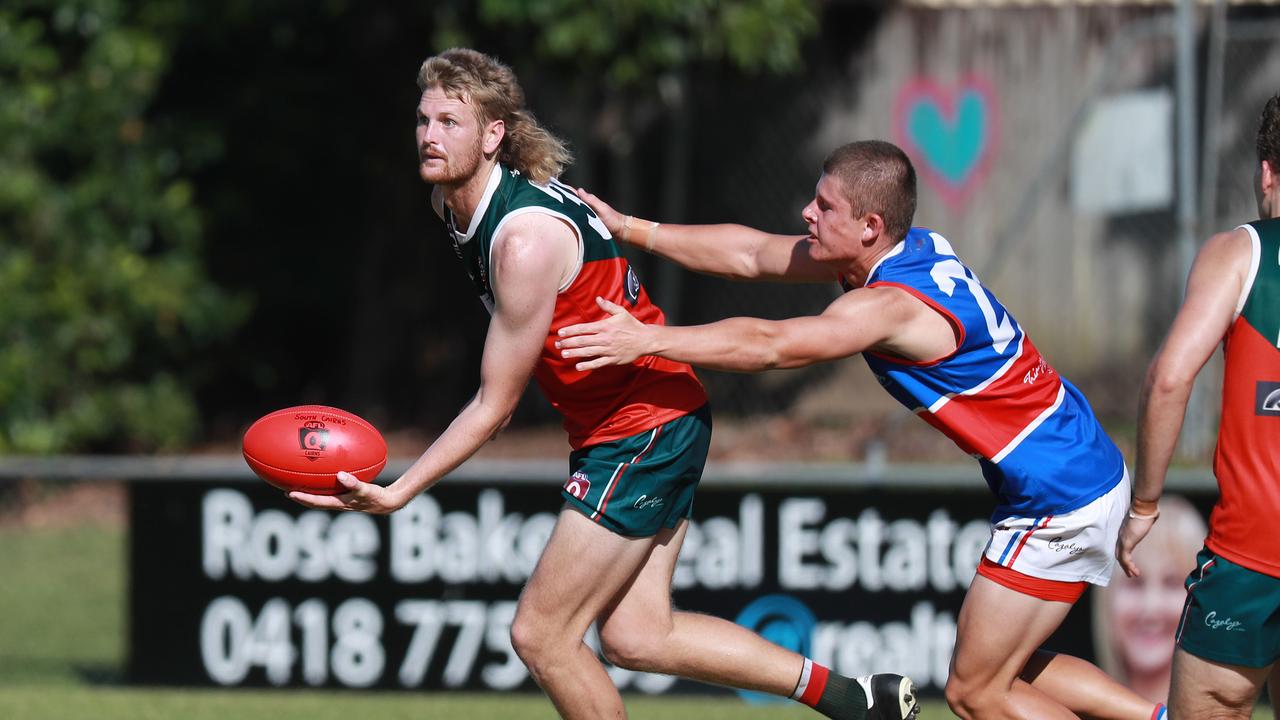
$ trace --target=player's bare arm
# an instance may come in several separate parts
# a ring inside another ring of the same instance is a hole
[[[396,511],[469,458],[507,423],[525,388],[541,352],[551,323],[557,293],[563,279],[572,273],[576,255],[576,241],[571,231],[560,220],[544,215],[531,214],[513,219],[495,241],[492,254],[495,303],[482,355],[480,388],[449,426],[402,476],[386,487],[361,482],[343,472],[338,478],[351,492],[335,496],[321,496],[294,492],[289,497],[311,507],[356,510],[380,514]]]
[[[685,327],[644,325],[619,306],[600,299],[597,303],[612,316],[604,320],[560,328],[558,345],[566,358],[587,358],[576,366],[582,371],[610,365],[628,363],[643,355],[655,355],[712,369],[750,373],[775,368],[794,368],[847,357],[869,349],[911,360],[934,360],[950,354],[956,347],[956,334],[944,318],[919,300],[896,287],[863,288],[842,295],[820,315],[778,320],[738,317],[698,326]]]
[[[659,223],[622,214],[593,194],[579,187],[577,194],[598,215],[613,237],[627,244],[663,257],[691,270],[738,280],[764,280],[802,282],[830,282],[836,279],[834,271],[810,259],[807,237],[771,234],[738,224],[682,225]]]
[[[1117,547],[1117,557],[1123,570],[1131,577],[1141,574],[1132,557],[1134,549],[1154,523],[1168,467],[1175,448],[1194,381],[1198,373],[1221,342],[1235,316],[1239,299],[1250,268],[1252,245],[1247,230],[1237,229],[1214,235],[1200,251],[1188,279],[1186,297],[1163,344],[1149,367],[1140,397],[1138,441],[1131,513],[1121,529]]]

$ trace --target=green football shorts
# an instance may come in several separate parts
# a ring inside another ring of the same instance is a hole
[[[699,410],[638,434],[614,441],[581,448],[570,455],[570,477],[561,492],[567,504],[601,525],[618,534],[631,537],[650,537],[664,528],[674,528],[680,520],[691,516],[694,495],[706,462],[711,436],[710,408],[705,405]]]
[[[1280,657],[1280,579],[1245,568],[1205,548],[1197,556],[1197,566],[1186,580],[1187,598],[1175,638],[1178,645],[1191,654],[1210,661],[1256,668],[1268,666]]]

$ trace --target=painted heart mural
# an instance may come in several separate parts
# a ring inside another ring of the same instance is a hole
[[[997,144],[999,123],[997,103],[990,83],[978,76],[968,76],[955,85],[943,85],[930,78],[917,78],[906,84],[899,92],[895,106],[895,125],[899,143],[912,158],[920,175],[956,210],[963,210],[970,195],[982,184],[991,165]]]

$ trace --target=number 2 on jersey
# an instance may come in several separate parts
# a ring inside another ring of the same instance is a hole
[[[941,291],[952,297],[954,293],[957,280],[964,282],[968,287],[983,315],[994,348],[997,353],[1003,354],[1016,334],[1011,318],[1007,313],[997,321],[995,310],[982,286],[957,259],[948,259],[936,263],[929,273]]]

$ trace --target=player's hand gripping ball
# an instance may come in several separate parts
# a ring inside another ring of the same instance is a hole
[[[363,482],[372,482],[387,462],[387,445],[379,431],[360,417],[340,409],[321,405],[305,405],[274,411],[255,421],[246,432],[243,439],[243,454],[250,467],[265,481],[285,491],[297,490],[315,494],[336,495],[347,491],[336,479],[338,471],[347,471]]]

